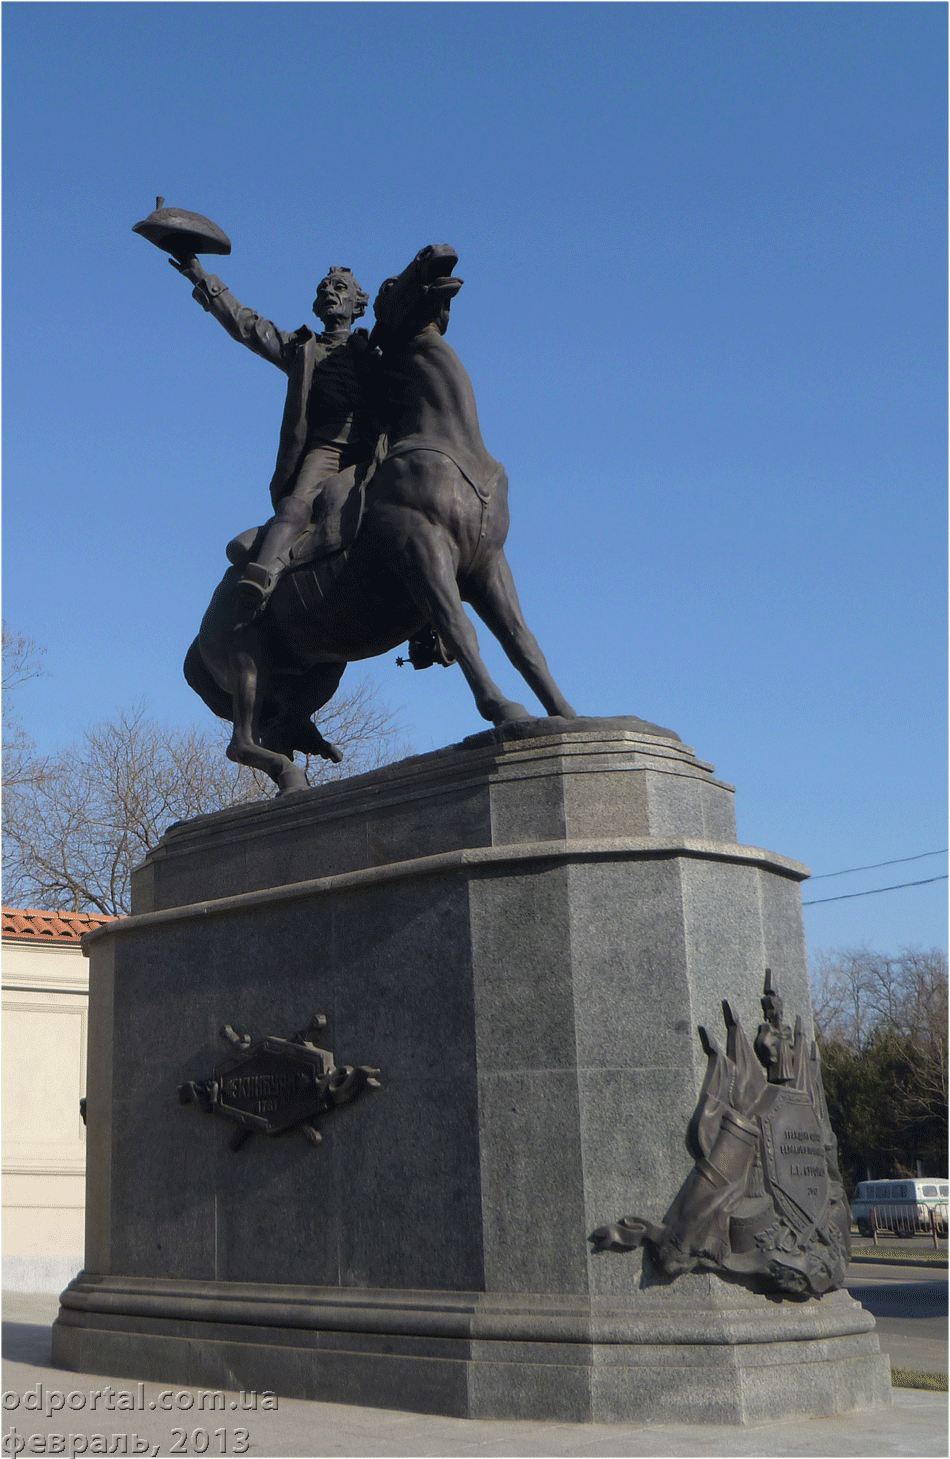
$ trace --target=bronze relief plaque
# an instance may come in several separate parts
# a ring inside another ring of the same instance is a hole
[[[269,1036],[255,1042],[247,1035],[239,1035],[227,1024],[219,1033],[239,1051],[215,1067],[208,1079],[186,1082],[178,1087],[180,1103],[195,1103],[207,1113],[218,1113],[238,1126],[230,1145],[237,1150],[253,1132],[273,1136],[298,1128],[314,1146],[323,1139],[315,1123],[340,1106],[351,1102],[367,1088],[379,1088],[378,1069],[367,1066],[337,1066],[332,1052],[317,1046],[312,1037],[326,1027],[326,1018],[318,1014],[307,1028],[288,1039]]]
[[[829,1183],[825,1142],[811,1098],[807,1092],[773,1086],[774,1094],[769,1108],[759,1112],[766,1183],[773,1200],[795,1230],[801,1232],[822,1222],[826,1214],[829,1197]]]
[[[765,1016],[751,1045],[727,1002],[722,1003],[728,1039],[724,1051],[703,1027],[698,1030],[708,1062],[704,1085],[686,1140],[697,1161],[660,1224],[634,1214],[594,1231],[591,1238],[597,1251],[629,1251],[646,1242],[659,1268],[672,1277],[701,1265],[717,1268],[786,1293],[817,1295],[842,1285],[850,1255],[850,1213],[837,1163],[836,1141],[828,1121],[817,1046],[804,1037],[801,1017],[793,1028],[783,1022],[782,1001],[767,968],[762,1006]]]
[[[322,1078],[328,1072],[327,1063],[318,1049],[316,1058],[305,1049],[283,1040],[268,1038],[257,1044],[245,1055],[218,1066],[215,1072],[220,1084],[219,1107],[221,1113],[247,1128],[274,1135],[320,1113],[323,1102]]]

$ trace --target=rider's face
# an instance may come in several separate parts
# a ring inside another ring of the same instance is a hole
[[[313,306],[314,312],[326,327],[339,327],[345,325],[351,325],[356,313],[357,303],[357,287],[354,280],[345,274],[331,272],[318,285],[316,298]]]

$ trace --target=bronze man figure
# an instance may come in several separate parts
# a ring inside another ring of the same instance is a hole
[[[358,471],[372,459],[378,434],[372,406],[372,358],[366,330],[351,328],[367,307],[368,297],[348,268],[333,266],[318,287],[312,309],[325,328],[319,336],[305,325],[290,334],[239,303],[217,276],[207,273],[194,255],[176,266],[194,285],[193,297],[222,324],[233,338],[288,374],[288,386],[276,465],[269,489],[276,514],[251,558],[256,532],[244,533],[229,544],[228,557],[242,569],[237,592],[247,616],[261,611],[290,561],[291,550],[316,515],[324,552],[339,546],[338,514],[356,481]]]

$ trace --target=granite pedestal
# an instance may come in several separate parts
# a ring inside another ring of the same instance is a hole
[[[591,1254],[588,1234],[631,1209],[659,1221],[693,1163],[684,1140],[706,1064],[695,1027],[720,1028],[723,997],[753,1030],[768,965],[792,1015],[810,1011],[797,862],[736,842],[732,791],[682,743],[636,721],[537,721],[504,737],[491,730],[455,747],[310,791],[176,825],[136,875],[134,915],[91,935],[86,1269],[63,1295],[53,1359],[64,1368],[480,1418],[742,1422],[885,1405],[890,1381],[869,1316],[843,1290],[811,1301],[767,1296],[708,1272],[666,1279],[643,1252]],[[176,1088],[222,1060],[221,1025],[258,1038],[301,1030],[315,1012],[329,1019],[322,1040],[341,1063],[379,1067],[381,1086],[328,1118],[316,1149],[296,1131],[229,1149],[227,1123],[177,1101]]]

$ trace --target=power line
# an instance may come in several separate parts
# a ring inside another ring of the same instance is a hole
[[[865,891],[814,900],[802,903],[803,906],[808,906],[877,894],[893,890],[924,885],[948,879],[948,874],[908,883],[898,884],[892,886]]]
[[[946,854],[947,848],[941,850],[918,854],[919,855],[896,859],[831,873],[822,874],[812,877],[811,880],[825,879],[870,869],[877,869],[891,865],[900,864],[938,855]]]

